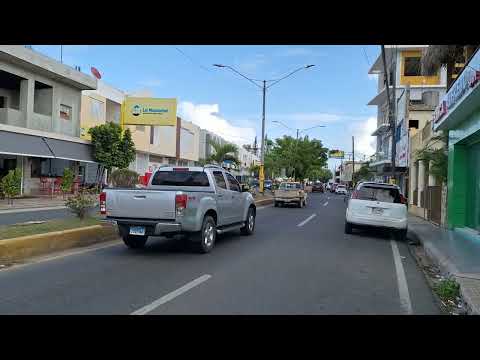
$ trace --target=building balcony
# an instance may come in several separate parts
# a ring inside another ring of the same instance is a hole
[[[387,123],[389,122],[382,122],[377,128],[371,135],[372,136],[380,136],[385,134],[389,131],[390,127],[391,126]]]
[[[388,164],[392,163],[391,162],[391,158],[390,154],[387,154],[378,152],[373,155],[370,158],[369,166],[371,167],[375,167],[379,165]]]

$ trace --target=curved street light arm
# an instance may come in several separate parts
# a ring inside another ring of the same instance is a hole
[[[277,123],[282,125],[286,128],[292,131],[295,131],[295,129],[293,129],[288,126],[282,122],[277,120],[275,120],[271,122],[276,123]]]
[[[314,126],[309,128],[299,130],[300,133],[306,131],[310,130],[315,128],[326,127],[325,125],[316,125],[318,126]]]
[[[228,65],[220,65],[214,64],[214,66],[227,68],[229,69],[240,76],[244,78],[255,85],[261,89],[263,89],[264,88],[253,80],[254,79],[249,78],[238,71],[232,67]]]
[[[308,66],[303,66],[295,70],[281,78],[275,81],[268,86],[266,87],[268,88],[272,87],[272,86],[281,81],[289,77],[295,73],[304,69],[306,69],[315,65],[306,65]]]

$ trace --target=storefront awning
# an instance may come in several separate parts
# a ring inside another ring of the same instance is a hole
[[[78,143],[61,140],[49,138],[44,138],[50,149],[53,153],[55,158],[83,162],[94,163],[93,152],[92,146],[88,144]]]
[[[43,137],[13,132],[0,130],[0,154],[22,156],[46,158],[55,158],[82,162],[95,163],[93,156],[93,150],[91,145]]]
[[[41,137],[17,133],[5,131],[0,131],[0,154],[47,158],[54,158],[54,156],[46,144]]]

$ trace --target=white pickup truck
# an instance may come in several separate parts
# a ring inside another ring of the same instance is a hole
[[[207,254],[214,246],[217,234],[232,230],[239,229],[243,235],[252,235],[255,226],[256,208],[253,197],[248,191],[244,191],[238,182],[231,174],[220,167],[212,165],[208,165],[204,167],[162,167],[154,173],[145,189],[119,188],[107,188],[100,194],[100,211],[110,220],[115,221],[125,244],[131,248],[140,248],[144,246],[149,236],[161,236],[172,237],[176,234],[188,234],[189,239],[199,252]]]

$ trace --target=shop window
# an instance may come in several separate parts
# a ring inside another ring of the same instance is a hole
[[[60,104],[60,118],[66,120],[72,120],[72,107],[62,104]]]
[[[104,114],[104,103],[100,101],[93,98],[90,98],[90,105],[91,103],[90,110],[90,120],[96,123],[103,123],[105,117]]]
[[[421,58],[419,57],[405,57],[404,62],[404,76],[421,76]]]
[[[32,159],[31,160],[31,178],[39,178],[41,175],[42,177],[42,163],[45,159],[38,158],[34,158]]]
[[[409,120],[409,128],[412,128],[419,129],[419,120]]]

